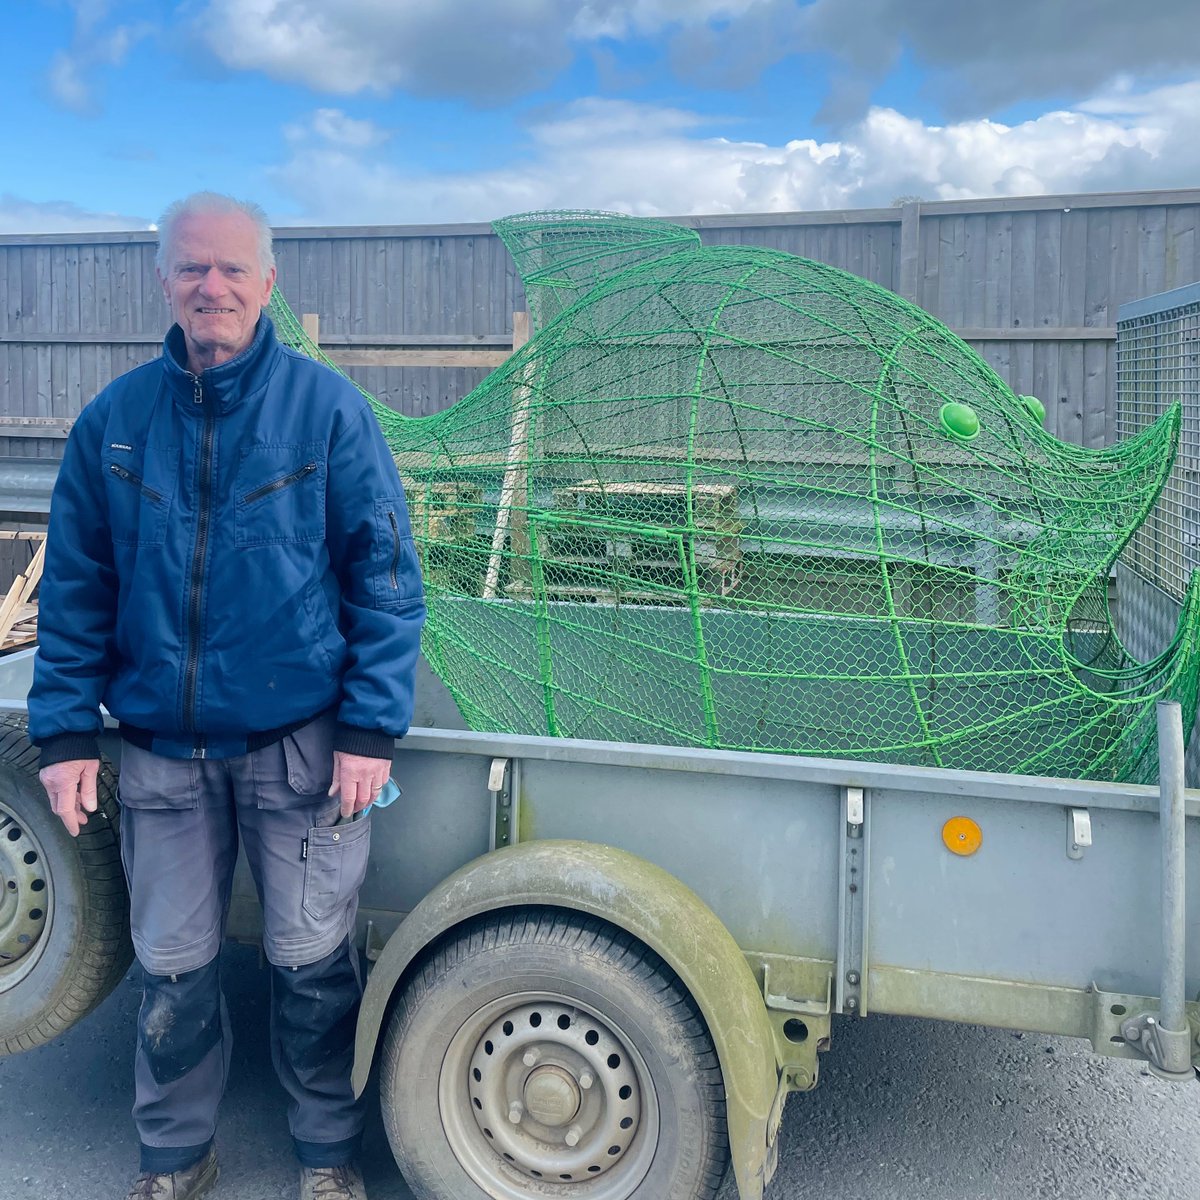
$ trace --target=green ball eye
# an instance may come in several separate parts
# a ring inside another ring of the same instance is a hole
[[[1045,413],[1045,406],[1036,396],[1021,396],[1017,398],[1021,404],[1034,418],[1039,426],[1044,425]]]
[[[980,431],[980,421],[974,410],[966,404],[955,402],[948,402],[941,407],[939,415],[942,428],[952,436],[968,441],[974,439]]]

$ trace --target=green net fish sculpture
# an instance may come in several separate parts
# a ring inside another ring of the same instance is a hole
[[[932,316],[878,286],[835,268],[763,247],[702,245],[693,231],[665,222],[594,213],[533,213],[496,222],[524,282],[534,336],[452,409],[414,420],[375,405],[405,484],[429,597],[424,652],[473,729],[826,756],[968,769],[1145,781],[1156,776],[1155,700],[1178,699],[1191,726],[1200,678],[1200,584],[1193,578],[1173,644],[1152,662],[1133,661],[1116,636],[1108,606],[1109,568],[1150,511],[1171,469],[1179,434],[1178,405],[1136,438],[1102,451],[1066,444],[1043,431],[1041,404],[1015,395],[977,354]],[[281,333],[316,354],[280,301],[276,302]]]

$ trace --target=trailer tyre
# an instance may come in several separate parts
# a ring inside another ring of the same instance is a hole
[[[128,901],[116,835],[117,811],[114,774],[103,762],[97,783],[99,811],[91,816],[77,839],[72,839],[52,811],[37,776],[39,757],[18,717],[0,718],[0,1055],[27,1050],[52,1040],[94,1009],[113,989],[132,961]]]
[[[381,1091],[384,1120],[392,1150],[417,1200],[526,1200],[556,1196],[595,1200],[709,1200],[719,1189],[728,1157],[723,1084],[718,1061],[702,1017],[679,980],[661,958],[629,935],[597,919],[557,909],[521,909],[489,916],[455,931],[416,967],[390,1021],[384,1045]]]

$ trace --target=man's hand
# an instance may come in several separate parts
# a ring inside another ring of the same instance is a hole
[[[42,769],[39,773],[39,778],[49,797],[52,810],[61,820],[72,837],[77,837],[81,827],[87,824],[87,814],[97,810],[97,781],[99,761],[95,759],[63,761]]]
[[[341,817],[347,818],[367,808],[377,797],[389,775],[391,764],[389,760],[367,757],[334,751],[333,782],[329,790],[329,796],[341,795]]]

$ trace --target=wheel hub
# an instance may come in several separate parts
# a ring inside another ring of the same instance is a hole
[[[0,991],[4,986],[4,977],[9,969],[34,950],[45,928],[48,896],[47,878],[41,846],[20,819],[0,806]]]
[[[604,1022],[587,1012],[563,1002],[549,1000],[512,1007],[495,1018],[477,1040],[467,1066],[467,1087],[472,1116],[490,1151],[524,1177],[556,1183],[593,1180],[621,1165],[642,1126],[644,1101],[636,1066],[628,1049]]]
[[[549,1127],[560,1127],[573,1119],[580,1107],[582,1092],[577,1082],[569,1072],[557,1066],[550,1065],[536,1068],[529,1076],[524,1085],[524,1105],[534,1119]]]

